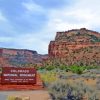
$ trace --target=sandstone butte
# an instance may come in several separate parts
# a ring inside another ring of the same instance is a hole
[[[57,31],[56,36],[54,41],[50,41],[49,47],[48,50],[49,59],[48,60],[49,63],[55,63],[56,61],[56,65],[60,63],[61,65],[61,63],[67,65],[75,65],[73,64],[82,65],[87,65],[85,66],[91,65],[100,66],[100,33],[86,29],[87,28],[82,28],[80,29],[76,29],[70,30],[63,32],[58,32]]]

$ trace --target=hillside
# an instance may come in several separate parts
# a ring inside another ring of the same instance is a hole
[[[0,48],[0,67],[8,67],[6,66],[11,67],[11,66],[22,67],[27,67],[37,65],[41,65],[42,64],[43,58],[47,57],[45,55],[41,55],[39,54],[35,51],[23,49],[12,49],[4,48]]]
[[[51,63],[55,61],[55,63],[59,65],[59,64],[72,65],[84,65],[89,66],[87,65],[96,66],[100,66],[100,33],[90,30],[83,28],[79,29],[76,29],[63,32],[57,32],[55,39],[55,40],[50,42],[49,47],[49,51],[48,49],[49,55],[49,59]]]

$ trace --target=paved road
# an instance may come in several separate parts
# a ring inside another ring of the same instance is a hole
[[[0,93],[0,100],[7,100],[7,95],[2,93]]]
[[[26,97],[30,97],[30,100],[49,100],[50,98],[48,92],[44,90],[38,90],[34,91],[0,91],[0,100],[7,100],[7,97],[10,96],[15,96]]]

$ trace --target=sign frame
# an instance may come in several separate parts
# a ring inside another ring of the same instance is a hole
[[[31,84],[36,84],[37,79],[36,81],[37,73],[37,72],[35,68],[25,67],[24,68],[18,67],[2,67],[1,80],[1,84],[7,84],[22,85],[31,85],[29,84],[33,85]]]

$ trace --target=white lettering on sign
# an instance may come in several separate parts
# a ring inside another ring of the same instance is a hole
[[[29,73],[29,70],[11,70],[11,73]]]
[[[31,77],[35,77],[35,74],[20,74],[20,76],[26,76]]]
[[[24,76],[31,77],[35,77],[35,74],[19,74],[19,76]],[[3,74],[3,76],[18,76],[18,74]]]
[[[2,74],[5,76],[17,76],[17,74]]]

